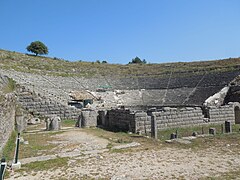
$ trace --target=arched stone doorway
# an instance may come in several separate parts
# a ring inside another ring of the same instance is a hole
[[[240,124],[240,110],[239,106],[235,106],[234,110],[235,118],[235,124]]]

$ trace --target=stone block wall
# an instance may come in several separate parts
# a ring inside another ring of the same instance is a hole
[[[235,123],[235,119],[234,108],[233,104],[229,105],[228,105],[217,107],[213,106],[209,107],[208,111],[209,115],[209,122],[212,123],[224,123],[225,121],[229,121],[233,123]]]
[[[108,115],[109,127],[111,129],[118,129],[126,131],[130,131],[135,133],[138,132],[150,132],[151,130],[151,116],[155,116],[157,123],[157,127],[158,129],[162,129],[178,127],[190,126],[203,124],[204,123],[203,118],[204,120],[204,116],[200,107],[193,107],[175,108],[165,107],[163,110],[155,112],[148,113],[143,111],[137,111],[133,112],[129,110],[121,109],[117,109],[108,111]]]
[[[180,107],[174,108],[168,107],[164,107],[160,110],[156,110],[145,112],[147,111],[132,111],[128,109],[116,109],[108,111],[108,123],[110,129],[118,129],[126,131],[130,131],[135,133],[140,132],[145,133],[151,131],[151,118],[155,117],[157,124],[157,129],[161,130],[162,129],[182,127],[202,125],[207,124],[216,123],[220,124],[226,122],[224,121],[229,121],[234,124],[235,122],[235,116],[234,107],[236,106],[236,102],[231,104],[218,107],[209,107],[203,111],[202,107]],[[240,110],[240,106],[237,102],[237,105]]]
[[[158,129],[172,128],[179,127],[190,126],[203,124],[203,119],[204,117],[202,113],[202,109],[199,107],[185,107],[181,108],[164,108],[162,111],[158,112],[153,112],[152,115],[156,117],[156,118]]]
[[[135,129],[135,133],[138,132],[144,132],[144,133],[152,131],[151,130],[151,116],[148,116],[146,112],[136,112],[135,115],[136,126]]]
[[[113,110],[109,110],[107,114],[108,114],[108,128],[115,130],[128,131],[135,132],[135,114],[133,113],[128,109],[111,109]]]
[[[13,94],[8,94],[4,97],[6,98],[0,103],[0,140],[0,153],[11,135],[15,127],[15,98]]]
[[[55,101],[30,91],[26,88],[22,87],[18,89],[18,101],[22,107],[26,110],[31,114],[35,116],[44,117],[58,116],[62,119],[72,119],[77,120],[81,112],[81,110],[77,109],[74,107],[69,106],[65,106]]]
[[[141,111],[134,111],[121,109],[109,110],[108,113],[107,124],[110,129],[119,130],[130,131],[135,133],[140,132],[151,132],[151,117],[154,115],[157,123],[157,129],[164,129],[171,128],[192,126],[205,125],[211,123],[219,123],[217,124],[223,123],[226,121],[230,121],[233,123],[235,123],[234,105],[227,105],[219,107],[209,107],[208,111],[204,111],[199,107],[181,107],[175,108],[165,107],[162,109],[151,112]],[[209,118],[205,118],[205,117],[207,112]]]
[[[203,111],[201,107],[176,107],[178,108],[165,107],[160,110],[150,111],[149,112],[143,111],[132,111],[128,109],[113,109],[108,111],[108,115],[107,122],[109,129],[117,130],[130,131],[135,133],[140,132],[145,133],[151,131],[151,118],[155,117],[157,124],[157,129],[161,130],[162,129],[182,127],[203,125],[211,123],[218,123],[218,124],[226,122],[224,121],[229,121],[235,124],[234,104],[227,105],[218,107],[209,107],[208,111]]]
[[[86,109],[87,110],[82,110],[79,121],[81,121],[79,125],[82,127],[96,127],[97,125],[97,118],[98,114],[96,110]]]
[[[162,109],[162,110],[154,112],[147,113],[145,112],[139,112],[135,113],[135,118],[137,126],[136,129],[137,132],[141,131],[142,132],[150,132],[151,130],[151,115],[152,117],[153,115],[157,122],[157,129],[163,129],[179,127],[191,126],[203,124],[204,122],[203,120],[204,116],[200,107],[192,107],[174,108],[166,107]]]

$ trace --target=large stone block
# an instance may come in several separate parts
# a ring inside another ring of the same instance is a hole
[[[61,118],[57,116],[52,116],[54,117],[49,118],[45,121],[46,123],[46,130],[53,131],[57,131],[61,129]]]
[[[97,111],[93,110],[83,110],[81,113],[79,120],[80,122],[81,120],[81,127],[96,127],[97,125],[97,119],[98,115]]]

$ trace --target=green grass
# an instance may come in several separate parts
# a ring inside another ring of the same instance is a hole
[[[239,179],[240,175],[240,169],[237,170],[230,171],[223,173],[222,172],[220,176],[218,173],[218,176],[210,176],[198,179],[201,180],[228,180]]]
[[[8,79],[8,84],[4,87],[3,88],[3,93],[8,93],[13,92],[16,88],[16,83],[13,79],[9,78]]]
[[[16,83],[13,79],[9,78],[8,79],[8,83],[7,84],[3,84],[3,86],[0,90],[3,92],[0,94],[0,102],[4,101],[5,97],[4,93],[5,94],[10,93],[14,91],[16,88]]]
[[[20,150],[19,157],[22,158],[33,157],[37,156],[54,154],[54,152],[50,151],[52,149],[57,146],[55,144],[47,143],[49,142],[53,140],[54,140],[54,135],[59,134],[64,132],[61,131],[59,132],[51,132],[39,134],[40,133],[28,134],[30,133],[25,133],[22,135],[24,139],[24,140],[29,142],[29,144],[20,144]]]
[[[165,140],[170,139],[171,132],[172,133],[176,133],[176,130],[179,138],[183,137],[192,136],[193,131],[194,132],[197,132],[199,134],[208,134],[209,132],[209,127],[216,128],[216,131],[217,135],[223,134],[222,133],[222,128],[220,124],[210,124],[212,125],[195,126],[180,128],[172,128],[164,130],[159,130],[158,133],[158,137],[159,139],[164,141]],[[239,124],[235,124],[233,125],[232,126],[232,131],[235,132],[239,133],[240,126]]]
[[[65,127],[75,127],[76,121],[71,119],[67,119],[69,120],[63,120],[61,123],[62,126]]]
[[[70,158],[66,158],[68,157],[62,158],[59,157],[55,159],[51,159],[46,161],[38,161],[22,165],[22,167],[21,171],[31,172],[32,171],[40,171],[59,168],[66,166],[64,167],[67,167],[67,163],[69,159]]]
[[[17,135],[16,131],[13,131],[10,137],[3,150],[2,156],[6,158],[6,161],[9,161],[14,159],[15,148],[16,144],[15,145]]]
[[[159,131],[158,135],[161,142],[165,144],[163,145],[168,147],[175,148],[192,149],[193,151],[197,151],[201,149],[203,150],[207,150],[209,148],[214,148],[218,147],[219,148],[226,147],[230,145],[231,147],[231,151],[234,152],[238,153],[239,149],[234,146],[232,148],[231,144],[238,144],[240,139],[240,134],[239,129],[240,125],[234,125],[232,126],[233,132],[228,134],[224,133],[221,132],[221,125],[215,125],[190,127],[186,128],[180,128],[176,129],[176,128],[165,130]],[[216,128],[217,132],[215,136],[212,135],[203,137],[199,137],[195,139],[191,140],[191,144],[185,144],[179,143],[175,141],[169,144],[170,143],[164,143],[166,139],[170,139],[170,133],[175,133],[177,129],[178,131],[178,136],[179,138],[184,137],[191,136],[193,131],[198,132],[198,134],[202,134],[202,127],[206,136],[210,127]]]

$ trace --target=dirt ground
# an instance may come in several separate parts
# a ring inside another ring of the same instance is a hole
[[[190,148],[181,148],[174,145],[155,142],[159,144],[156,149],[151,143],[144,143],[151,140],[147,140],[141,141],[137,138],[135,139],[139,146],[129,147],[134,142],[114,143],[114,137],[109,136],[100,135],[79,129],[77,129],[51,135],[54,138],[46,143],[56,145],[50,151],[48,155],[44,155],[24,158],[19,161],[23,164],[32,163],[36,161],[42,161],[48,163],[47,159],[52,159],[66,157],[68,158],[66,165],[59,167],[55,166],[48,169],[38,170],[24,170],[11,172],[9,179],[29,180],[52,179],[108,179],[117,180],[160,179],[210,179],[210,177],[214,179],[226,179],[222,176],[230,172],[239,171],[240,161],[240,153],[237,152],[240,148],[239,141],[234,144],[227,144],[223,143],[218,146],[214,147],[194,149]],[[119,145],[123,145],[127,148],[117,150],[110,149]],[[236,179],[240,179],[236,173]]]

